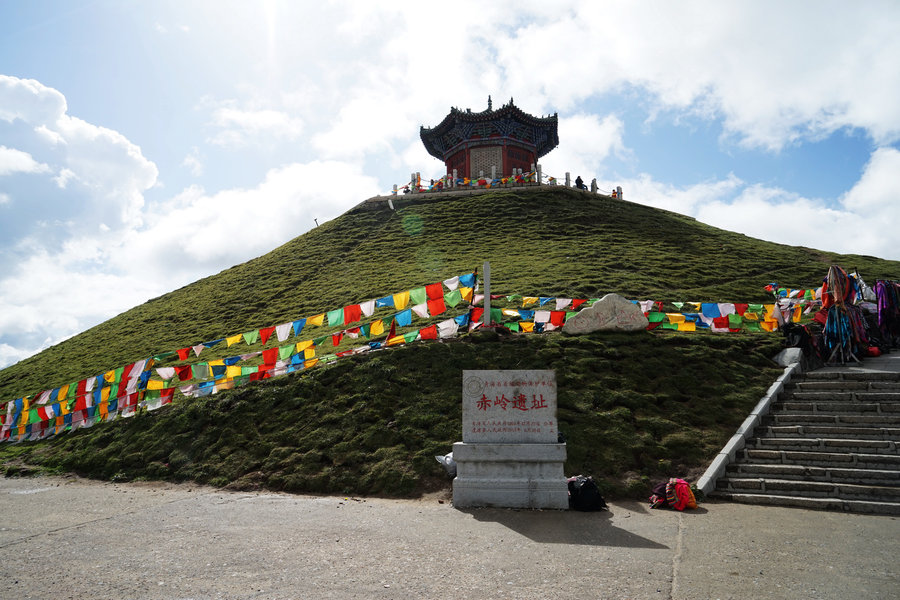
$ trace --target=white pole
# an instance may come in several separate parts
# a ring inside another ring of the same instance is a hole
[[[621,185],[616,188],[617,194],[617,199],[621,200],[622,198],[623,200],[623,193]]]
[[[570,174],[571,173],[567,172],[565,174],[565,186],[567,187],[571,187],[571,179]]]
[[[539,164],[537,164],[536,169],[536,175],[537,175],[536,179],[539,184],[542,184],[542,166]]]
[[[597,181],[595,177],[591,183],[591,192],[593,193],[597,193],[598,189]]]
[[[490,290],[490,269],[489,262],[485,260],[483,267],[483,273],[484,313],[483,322],[485,326],[490,326],[491,322]]]
[[[452,174],[452,178],[451,187],[456,187],[457,183],[457,169],[453,169]]]

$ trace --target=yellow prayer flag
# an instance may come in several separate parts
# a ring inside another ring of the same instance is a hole
[[[370,329],[370,336],[376,336],[380,335],[384,333],[384,324],[383,320],[379,320],[372,322]]]
[[[539,301],[539,297],[523,297],[522,305],[523,309],[529,306],[537,304]]]
[[[58,399],[60,400],[66,397],[68,391],[69,385],[70,384],[66,384],[62,386],[61,386],[58,393],[57,398]]]
[[[229,336],[231,337],[226,337],[226,341],[228,347],[238,342],[242,339],[242,334],[237,334],[239,335]]]
[[[100,420],[105,420],[108,416],[108,402],[104,402],[99,403],[98,409],[100,417]]]
[[[324,321],[325,313],[322,313],[308,318],[307,319],[306,323],[310,325],[322,326]]]
[[[397,310],[401,310],[405,308],[408,304],[410,295],[409,291],[400,292],[393,295],[394,306]]]
[[[296,344],[296,350],[298,353],[304,351],[309,348],[313,346],[313,340],[304,340]]]
[[[216,390],[225,390],[234,388],[234,379],[225,379],[227,380],[220,381],[215,384]]]
[[[241,366],[231,365],[232,366],[227,366],[226,371],[226,377],[230,379],[231,378],[237,377],[242,375],[242,370]]]
[[[304,359],[311,359],[315,357],[316,351],[314,347],[312,347],[304,350]]]
[[[523,332],[533,332],[534,324],[533,322],[520,322],[519,325]]]
[[[692,321],[682,321],[678,323],[678,331],[696,331],[696,323]]]
[[[164,388],[164,382],[160,380],[152,380],[152,379],[147,382],[146,390],[160,390]]]
[[[514,317],[520,317],[520,314],[517,309],[502,309],[502,314],[507,316]]]
[[[684,315],[680,313],[665,313],[669,323],[684,323],[685,319]]]
[[[319,361],[319,359],[311,359],[313,360],[309,360],[305,361],[304,366],[307,369],[312,367],[316,365]]]
[[[111,388],[107,387],[105,387],[101,389],[101,402],[106,402],[109,400]]]
[[[743,320],[752,321],[758,321],[759,317],[758,313],[752,312],[745,312],[743,316]]]
[[[794,309],[792,320],[795,323],[800,321],[802,314],[802,307],[798,304]]]
[[[215,359],[217,360],[212,360],[207,363],[210,367],[215,366],[224,366],[224,360],[222,359]]]
[[[765,320],[775,320],[774,314],[775,306],[774,304],[767,304],[763,306],[765,307],[766,313]]]
[[[777,322],[773,320],[768,320],[761,323],[760,322],[760,326],[765,330],[770,332],[775,330],[777,327]]]
[[[473,296],[473,288],[469,287],[461,286],[460,285],[459,290],[463,299],[467,302],[471,303]]]
[[[701,307],[702,303],[700,302],[689,301],[686,303],[692,306],[694,311],[699,311]]]
[[[115,381],[115,370],[111,370],[104,373],[104,380],[107,382],[111,383]]]
[[[390,346],[395,345],[402,344],[405,342],[405,338],[403,335],[399,335],[388,339],[386,343],[386,345]]]

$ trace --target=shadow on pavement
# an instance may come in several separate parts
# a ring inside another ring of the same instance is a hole
[[[478,521],[498,523],[536,542],[543,543],[657,549],[669,549],[667,546],[612,525],[610,521],[612,514],[609,510],[594,512],[562,511],[548,511],[484,508],[456,509],[470,515]]]

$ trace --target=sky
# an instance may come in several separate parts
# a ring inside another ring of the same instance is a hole
[[[540,160],[545,175],[596,178],[602,191],[622,186],[624,199],[689,215],[707,224],[769,241],[900,260],[900,3],[896,1],[578,1],[452,2],[137,0],[0,0],[0,367],[11,364],[152,298],[267,252],[373,196],[406,184],[412,171],[427,179],[444,175],[443,163],[425,153],[418,128],[436,126],[453,107],[484,111],[490,94],[495,108],[509,101],[535,116],[558,114],[560,145]]]

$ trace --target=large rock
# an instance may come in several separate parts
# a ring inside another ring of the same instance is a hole
[[[612,292],[566,321],[562,330],[565,334],[580,334],[598,331],[634,331],[645,330],[649,324],[648,320],[644,315],[639,306]]]

